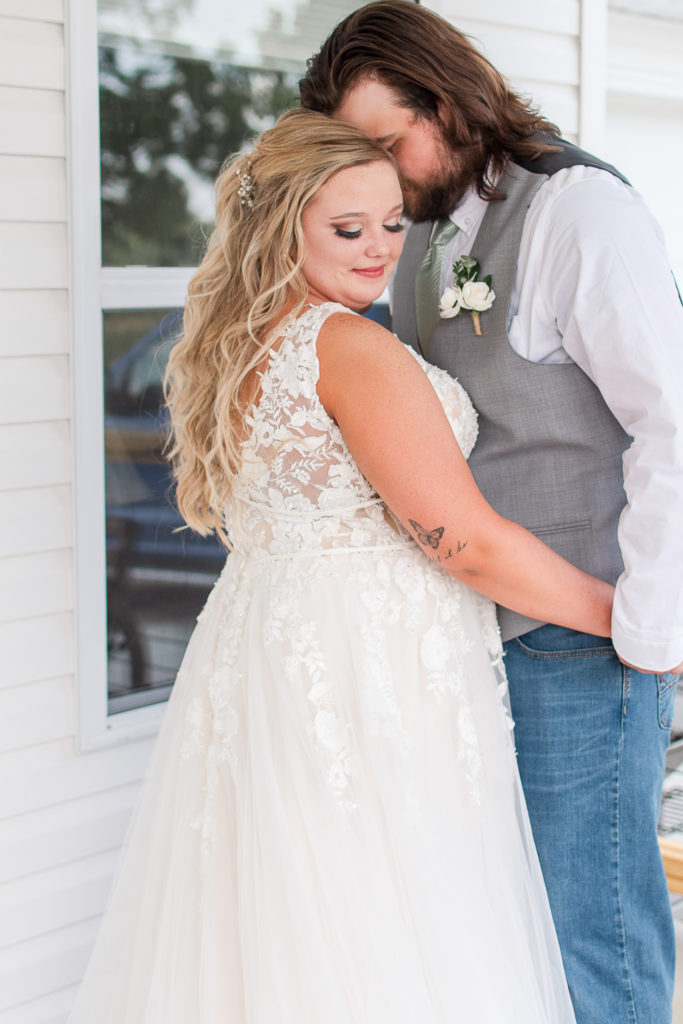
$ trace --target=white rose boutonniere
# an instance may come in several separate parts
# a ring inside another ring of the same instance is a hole
[[[441,296],[439,305],[441,318],[451,318],[455,316],[460,312],[461,304],[461,289],[450,286],[446,288]]]
[[[453,265],[454,280],[452,285],[446,288],[441,296],[439,305],[441,318],[451,318],[457,316],[462,308],[471,312],[475,336],[482,336],[480,313],[490,309],[495,299],[495,292],[491,289],[492,279],[490,274],[481,280],[477,280],[481,267],[477,259],[470,256],[461,256]]]

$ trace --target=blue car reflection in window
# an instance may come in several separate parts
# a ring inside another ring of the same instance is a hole
[[[105,314],[105,360],[107,364],[104,380],[106,479],[107,612],[108,624],[109,712],[114,713],[167,699],[196,618],[227,556],[224,547],[213,537],[202,537],[186,528],[175,506],[171,473],[163,453],[170,423],[163,401],[162,383],[170,351],[181,329],[182,309],[167,311],[129,311]],[[365,314],[388,327],[389,319],[387,304],[379,301]]]

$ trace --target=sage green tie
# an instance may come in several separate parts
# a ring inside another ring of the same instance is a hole
[[[439,320],[439,309],[441,266],[444,249],[460,228],[448,218],[442,218],[438,222],[429,247],[419,266],[416,276],[415,287],[416,316],[418,336],[423,355],[427,357],[430,340]]]

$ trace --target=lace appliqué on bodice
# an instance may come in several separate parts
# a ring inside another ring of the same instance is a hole
[[[226,527],[237,549],[248,547],[252,557],[303,554],[338,547],[362,548],[396,542],[396,531],[386,519],[384,506],[355,463],[334,420],[326,412],[317,394],[319,371],[316,342],[324,320],[334,312],[351,312],[341,305],[328,303],[312,308],[286,325],[280,345],[272,350],[260,383],[260,399],[246,423],[250,435],[242,448],[242,471],[226,512]],[[413,353],[428,375],[440,399],[466,458],[477,439],[477,416],[466,394],[457,382]]]

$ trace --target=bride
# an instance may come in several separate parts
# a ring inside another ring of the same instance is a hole
[[[93,957],[70,1019],[71,1024],[543,1024],[571,1024],[574,1018],[519,784],[493,600],[541,620],[609,636],[612,589],[564,562],[528,532],[497,515],[478,492],[465,461],[477,437],[476,415],[461,386],[358,313],[380,295],[400,253],[402,197],[391,156],[355,129],[319,114],[296,109],[225,167],[217,181],[217,226],[189,291],[182,338],[171,355],[168,380],[178,504],[190,528],[221,535],[231,553],[199,619],[178,676]]]

